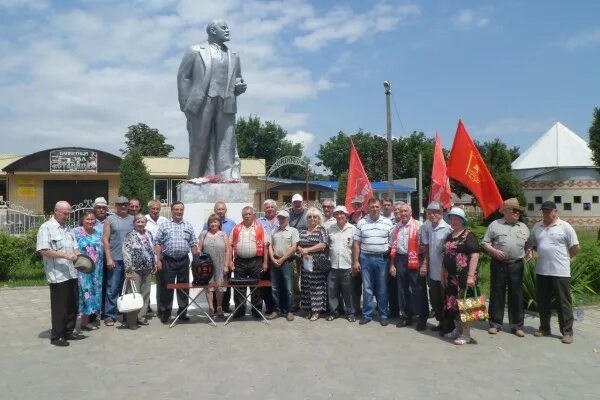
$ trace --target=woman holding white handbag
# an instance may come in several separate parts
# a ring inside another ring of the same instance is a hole
[[[139,325],[149,325],[145,316],[149,303],[151,284],[151,275],[156,272],[156,265],[154,249],[154,241],[150,232],[146,231],[146,217],[142,214],[138,214],[134,216],[134,230],[128,233],[125,238],[123,245],[123,258],[126,278],[125,283],[127,293],[136,293],[142,297],[143,303],[140,309],[127,312],[127,327],[133,330],[137,329]]]

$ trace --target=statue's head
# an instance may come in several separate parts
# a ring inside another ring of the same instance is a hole
[[[213,41],[221,44],[225,42],[230,40],[230,33],[228,25],[224,20],[218,19],[212,21],[207,25],[206,30],[210,41]]]

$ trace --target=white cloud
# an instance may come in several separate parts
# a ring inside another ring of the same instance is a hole
[[[461,29],[482,28],[487,26],[490,22],[489,17],[485,16],[482,12],[469,9],[463,9],[458,12],[452,19],[453,25],[457,28]]]
[[[335,41],[342,41],[348,43],[352,43],[380,32],[393,30],[399,24],[420,15],[420,8],[416,5],[393,5],[385,3],[378,3],[372,9],[365,13],[358,12],[346,7],[337,7],[321,16],[312,16],[304,21],[300,28],[308,33],[297,36],[294,40],[294,44],[299,48],[306,51],[316,51]]]
[[[582,31],[566,39],[554,44],[556,44],[565,49],[571,51],[577,50],[583,48],[596,46],[600,46],[600,28],[595,28],[583,31]]]
[[[141,121],[159,129],[176,148],[176,155],[187,155],[187,134],[183,115],[178,109],[175,77],[184,47],[206,40],[205,25],[210,19],[226,15],[232,31],[231,48],[240,54],[243,74],[249,90],[238,101],[239,116],[257,114],[264,120],[274,120],[290,132],[295,131],[291,136],[304,141],[307,149],[314,141],[314,135],[303,130],[309,121],[309,115],[293,103],[317,97],[320,92],[344,85],[334,80],[328,71],[318,73],[300,65],[292,52],[282,52],[288,40],[298,34],[298,26],[314,26],[302,30],[309,35],[319,28],[320,19],[313,17],[317,12],[307,0],[275,0],[267,3],[257,0],[194,1],[190,0],[134,0],[99,5],[95,2],[74,3],[70,6],[37,12],[31,9],[49,2],[10,0],[9,4],[29,7],[26,19],[15,18],[0,28],[0,128],[3,138],[9,138],[2,151],[26,153],[45,148],[67,145],[90,146],[118,153],[127,127]],[[375,31],[392,30],[405,15],[418,15],[418,9],[411,6],[393,7],[382,2],[364,16],[348,8],[325,12],[326,18],[336,19],[336,13],[340,12],[365,25],[371,37]],[[347,30],[346,38],[360,40]],[[323,43],[336,39],[328,36]]]
[[[313,143],[315,138],[314,134],[307,132],[303,130],[298,130],[294,133],[287,135],[287,139],[294,143],[299,143],[303,145],[305,152]]]

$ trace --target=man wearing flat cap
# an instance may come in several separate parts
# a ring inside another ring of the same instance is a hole
[[[571,275],[570,264],[580,249],[578,239],[575,231],[570,224],[559,218],[555,202],[547,201],[541,205],[542,215],[542,221],[538,222],[533,226],[531,235],[528,244],[528,251],[527,258],[531,257],[531,249],[537,251],[537,258],[535,270],[536,274],[537,305],[540,321],[539,329],[533,335],[537,337],[549,336],[551,333],[550,328],[551,306],[552,300],[556,300],[559,325],[562,336],[562,343],[570,345],[573,341],[573,321],[572,302],[570,288]]]
[[[481,243],[483,248],[492,257],[491,264],[490,297],[489,310],[490,317],[489,322],[490,326],[488,330],[489,334],[497,334],[502,327],[504,313],[506,292],[508,292],[508,312],[509,322],[512,333],[519,337],[524,337],[523,326],[524,318],[523,295],[522,285],[524,268],[525,245],[529,237],[529,230],[525,224],[519,220],[524,210],[516,198],[508,198],[503,204],[500,210],[503,214],[503,217],[492,222],[488,227]]]

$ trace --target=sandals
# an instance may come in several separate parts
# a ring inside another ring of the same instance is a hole
[[[108,319],[104,321],[104,324],[107,326],[113,326],[115,325],[115,321],[111,319]]]
[[[469,336],[463,335],[461,333],[461,335],[457,337],[454,341],[454,344],[459,345],[463,345],[467,344],[471,342],[471,338]]]
[[[448,333],[444,334],[444,337],[450,339],[456,339],[460,337],[461,336],[461,332],[456,328],[454,330]]]
[[[332,321],[338,318],[338,316],[336,315],[329,315],[326,319],[326,321]]]
[[[221,306],[219,306],[218,308],[217,306],[217,310],[216,312],[218,317],[223,318],[224,318],[224,312]]]
[[[320,316],[319,317],[319,313],[313,313],[309,319],[310,321],[314,321],[318,320]]]
[[[210,317],[214,317],[215,313],[214,308],[209,308],[208,313]]]

